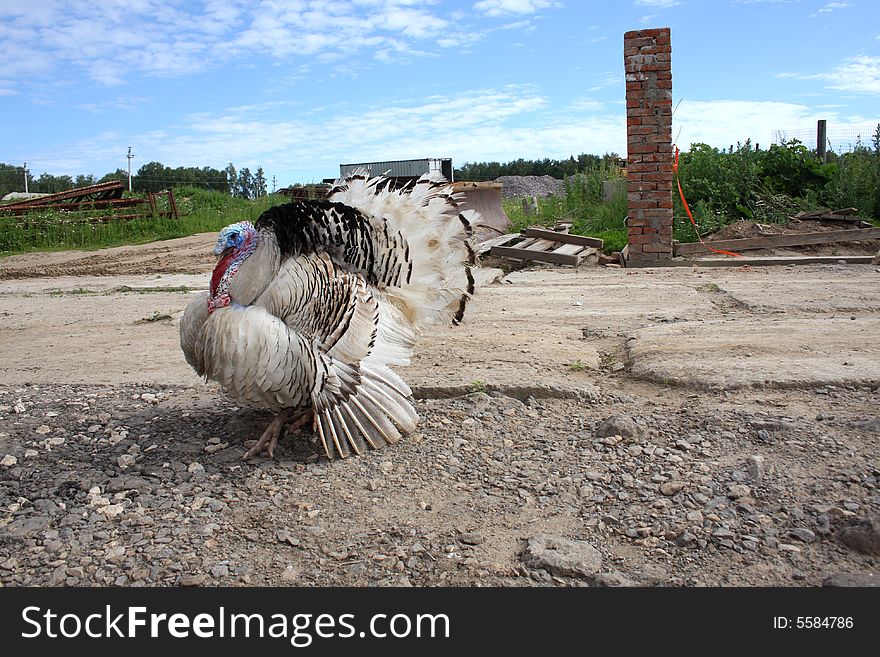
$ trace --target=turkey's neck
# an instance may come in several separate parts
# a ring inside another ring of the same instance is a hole
[[[257,244],[257,235],[251,232],[240,246],[222,257],[216,266],[212,274],[210,289],[209,312],[213,312],[214,309],[228,305],[232,300],[230,294],[230,285],[231,281],[247,258],[255,251]]]
[[[210,286],[210,296],[214,297],[221,282],[229,266],[235,259],[237,255],[237,251],[231,251],[219,260],[213,271]]]

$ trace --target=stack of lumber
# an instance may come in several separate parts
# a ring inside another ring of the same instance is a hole
[[[500,257],[517,261],[533,261],[561,265],[578,266],[589,256],[600,253],[603,246],[603,240],[579,235],[572,235],[567,232],[532,227],[524,229],[520,232],[506,235],[486,241],[479,245],[478,256],[487,253],[491,256]]]

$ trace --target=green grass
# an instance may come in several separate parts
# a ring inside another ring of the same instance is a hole
[[[174,192],[180,216],[179,220],[168,217],[155,216],[135,219],[100,222],[90,221],[94,213],[85,211],[77,212],[41,211],[22,216],[0,216],[0,256],[37,251],[54,251],[74,249],[89,250],[113,246],[144,243],[183,237],[202,232],[214,232],[231,223],[243,220],[255,221],[264,210],[287,200],[281,195],[271,195],[254,200],[235,198],[223,193],[193,188],[177,188]]]
[[[502,204],[505,212],[512,222],[511,232],[517,232],[530,226],[539,226],[551,228],[558,222],[572,222],[570,233],[599,238],[604,241],[603,252],[608,253],[621,250],[627,244],[627,233],[624,223],[627,211],[626,196],[622,195],[609,202],[602,201],[602,181],[618,179],[620,175],[617,170],[602,168],[583,173],[566,180],[562,194],[538,198],[538,214],[524,214],[521,199],[505,199]]]

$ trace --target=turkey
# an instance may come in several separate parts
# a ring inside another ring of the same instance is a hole
[[[388,366],[408,364],[422,328],[436,322],[460,322],[475,285],[475,255],[468,239],[480,219],[476,211],[459,209],[460,198],[446,182],[425,175],[405,189],[393,190],[389,179],[358,171],[336,182],[327,200],[299,200],[270,208],[253,224],[244,220],[221,229],[214,252],[219,258],[207,291],[196,295],[187,306],[180,322],[180,344],[186,359],[198,374],[219,383],[224,393],[240,403],[276,412],[275,417],[243,459],[264,451],[271,458],[282,434],[310,423],[328,458],[345,457],[385,446],[414,431],[418,419],[408,385]]]

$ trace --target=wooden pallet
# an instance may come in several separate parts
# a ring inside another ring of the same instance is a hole
[[[490,240],[488,251],[489,255],[521,261],[534,261],[562,265],[578,266],[586,258],[600,251],[603,245],[603,240],[538,228],[528,228],[519,233],[513,234]],[[480,251],[485,253],[486,249]]]

